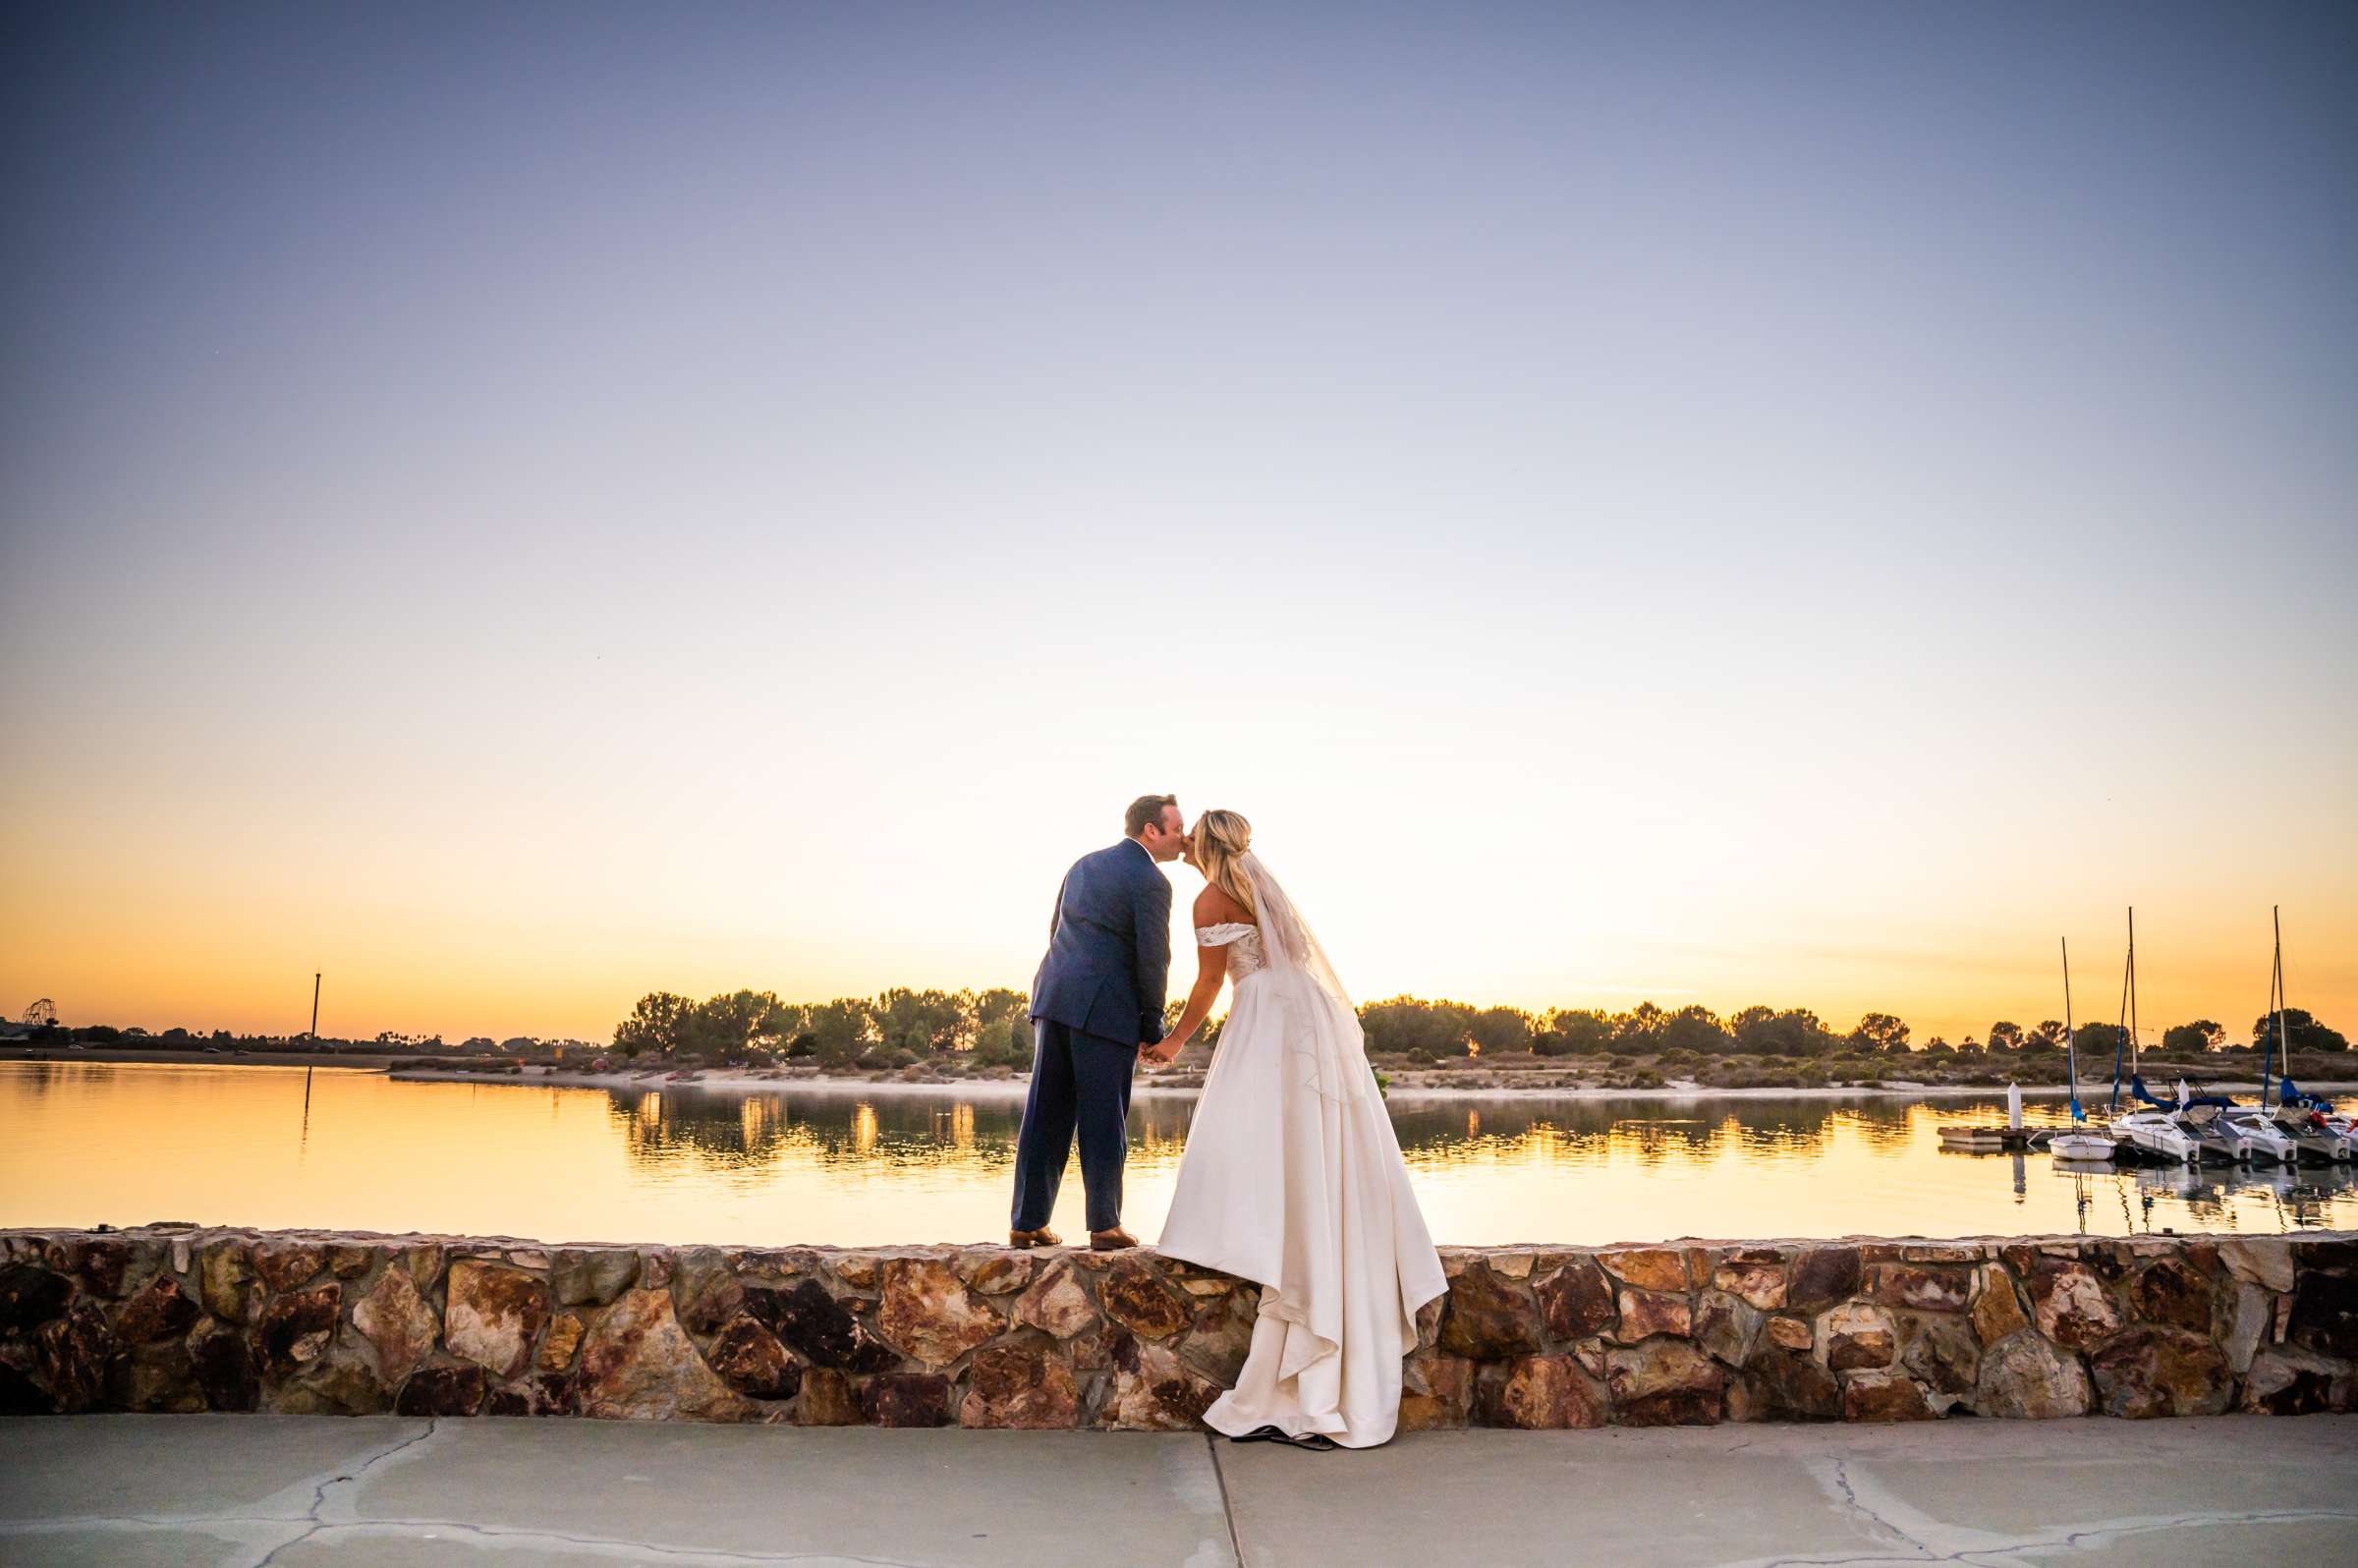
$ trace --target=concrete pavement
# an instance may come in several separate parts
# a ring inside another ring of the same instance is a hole
[[[1970,1568],[2343,1561],[2358,1555],[2358,1417],[1955,1422],[1895,1426],[1750,1426],[1544,1433],[1484,1430],[1411,1435],[1376,1452],[1323,1454],[1173,1435],[783,1428],[551,1420],[106,1415],[0,1420],[0,1562],[13,1565],[502,1564],[804,1564],[1258,1568],[1644,1564],[1646,1568],[1958,1563]]]

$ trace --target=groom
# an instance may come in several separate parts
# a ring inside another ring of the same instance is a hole
[[[1155,865],[1179,858],[1185,838],[1176,798],[1164,794],[1135,800],[1126,811],[1124,840],[1081,859],[1067,871],[1052,918],[1049,948],[1032,987],[1030,1013],[1035,1026],[1036,1055],[1017,1151],[1010,1243],[1023,1248],[1060,1243],[1046,1226],[1077,1129],[1092,1249],[1109,1250],[1140,1245],[1120,1224],[1127,1112],[1134,1067],[1143,1048],[1160,1041],[1169,954],[1170,884]]]

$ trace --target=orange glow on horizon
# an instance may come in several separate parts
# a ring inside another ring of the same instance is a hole
[[[53,997],[65,1022],[294,1036],[309,1026],[311,964],[323,967],[321,1035],[365,1040],[385,1030],[412,1035],[569,1037],[603,1043],[643,991],[672,988],[698,997],[749,985],[800,1002],[875,993],[891,985],[1025,988],[1038,955],[1023,952],[1028,930],[919,966],[884,954],[785,943],[779,959],[744,937],[698,943],[659,930],[555,931],[527,940],[495,919],[359,918],[332,938],[254,909],[246,924],[163,902],[128,906],[44,896],[35,910],[14,889],[4,899],[13,939],[0,961],[0,1005],[12,1019],[36,997]],[[1401,994],[1542,1011],[1558,1006],[1622,1011],[1649,999],[1667,1012],[1698,1001],[1723,1018],[1750,1004],[1810,1008],[1839,1033],[1866,1011],[1893,1012],[1911,1025],[1911,1044],[1981,1037],[2001,1017],[2029,1028],[2065,1011],[2049,934],[1985,928],[1944,962],[1874,941],[1847,953],[1766,942],[1756,951],[1718,950],[1671,971],[1679,983],[1599,982],[1593,962],[1558,982],[1533,968],[1443,967],[1410,944],[1381,985],[1357,982],[1372,968],[1338,945],[1337,963],[1362,1003]],[[2229,921],[2210,908],[2139,911],[2140,1026],[2148,1045],[2174,1024],[2213,1018],[2240,1044],[2267,1004],[2267,919]],[[2287,920],[2288,1004],[2358,1036],[2358,975],[2345,955],[2358,951],[2358,920],[2332,925]],[[2074,939],[2073,1012],[2076,1023],[2113,1022],[2119,1012],[2120,945],[2092,930]],[[1188,979],[1184,930],[1174,926],[1174,993]],[[1632,963],[1659,973],[1669,966],[1637,954]]]

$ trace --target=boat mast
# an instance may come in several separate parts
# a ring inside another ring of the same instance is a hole
[[[2069,1093],[2069,1108],[2075,1122],[2084,1120],[2085,1116],[2077,1094],[2076,1044],[2073,1027],[2068,963],[2068,939],[2058,938],[2061,944],[2063,973],[2066,995],[2067,1083]]]
[[[2120,1066],[2126,1036],[2130,978],[2133,973],[2133,908],[2130,917],[2130,955],[2124,970],[2124,980],[2120,1011],[2120,1021],[2116,1035],[2115,1060],[2108,1110],[2117,1111],[2121,1085]]]
[[[2136,992],[2134,980],[2134,914],[2132,906],[2128,912],[2128,1029],[2132,1078],[2140,1074]]]
[[[2280,906],[2272,906],[2272,921],[2274,926],[2275,942],[2274,975],[2275,1002],[2278,1041],[2278,1075],[2280,1079],[2288,1076],[2288,1022],[2286,1016],[2288,1009],[2282,971],[2280,922]],[[2268,1102],[2266,1077],[2264,1073],[2262,1105],[2265,1110]]]

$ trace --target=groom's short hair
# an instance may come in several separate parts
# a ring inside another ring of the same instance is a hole
[[[1139,837],[1150,823],[1159,824],[1164,807],[1177,807],[1176,795],[1146,795],[1132,802],[1125,812],[1125,834],[1130,837]]]

